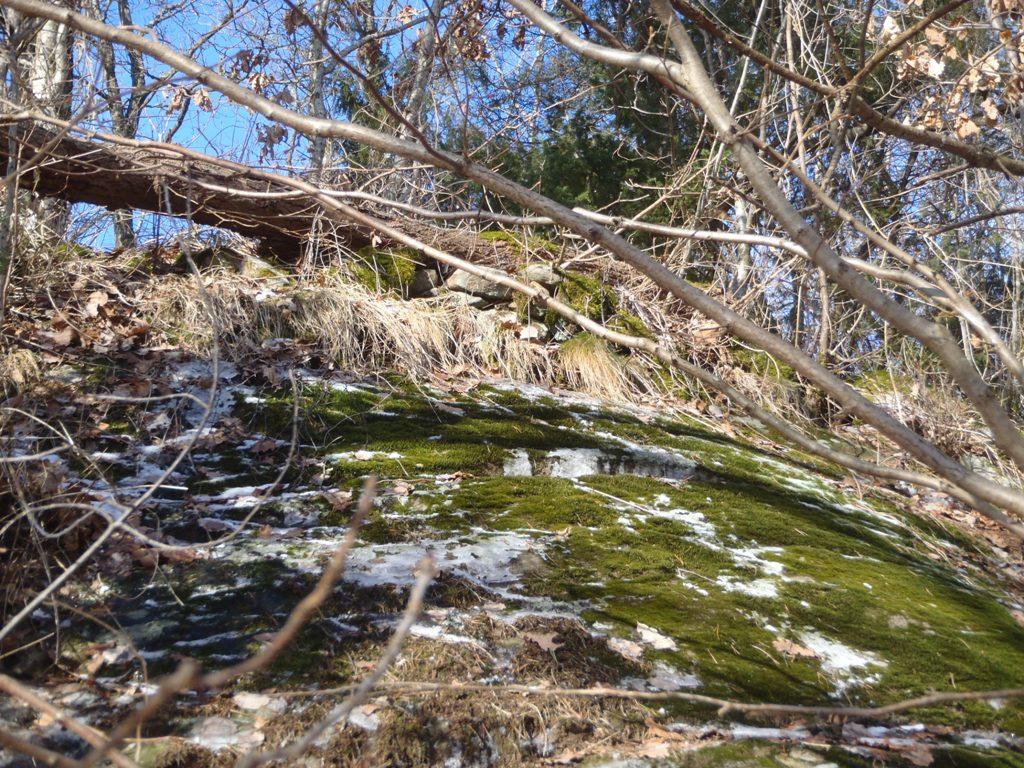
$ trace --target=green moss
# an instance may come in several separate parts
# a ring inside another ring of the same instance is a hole
[[[619,304],[615,291],[603,281],[595,277],[574,271],[564,271],[560,273],[563,278],[557,289],[556,297],[578,312],[595,321],[604,323],[617,313]]]
[[[796,375],[794,369],[787,364],[780,361],[772,355],[762,351],[738,347],[731,350],[733,359],[742,369],[760,376],[787,382],[796,382]]]
[[[422,257],[414,250],[407,248],[377,249],[367,246],[356,252],[356,260],[351,266],[353,274],[363,286],[372,291],[385,291],[401,295],[406,295],[416,271],[422,264]]]
[[[744,740],[687,749],[670,756],[657,764],[666,768],[797,768],[828,764],[833,764],[842,768],[872,768],[880,763],[879,755],[862,755],[835,745],[814,745],[810,750],[807,746],[754,740]],[[933,768],[1020,768],[1024,763],[1024,756],[1006,749],[984,750],[967,747],[941,747],[930,750]],[[884,764],[902,768],[909,768],[914,764],[894,751],[885,755]]]
[[[780,635],[797,641],[808,630],[884,661],[864,684],[852,684],[842,695],[857,703],[884,703],[936,689],[976,690],[1024,685],[1024,632],[1004,605],[1005,594],[979,570],[958,570],[932,556],[943,541],[955,540],[962,549],[979,546],[967,536],[910,515],[895,502],[848,497],[817,472],[709,431],[694,421],[591,408],[484,386],[467,395],[444,395],[394,379],[378,389],[305,387],[301,390],[300,440],[323,447],[307,472],[326,460],[326,486],[355,489],[362,475],[378,472],[383,493],[361,534],[365,543],[415,542],[477,536],[480,531],[520,531],[536,542],[535,563],[523,568],[522,589],[531,596],[585,602],[584,619],[602,623],[602,633],[633,637],[640,622],[675,640],[676,650],[647,651],[647,660],[660,659],[700,677],[702,692],[738,699],[814,703],[835,701],[837,683],[816,659],[785,657],[773,645]],[[191,564],[169,569],[170,583],[189,609],[243,616],[230,627],[250,639],[278,625],[281,613],[309,588],[309,576],[298,577],[272,558],[239,561],[252,587],[215,596],[203,594],[205,585],[233,583],[232,565]],[[501,467],[511,450],[525,450],[537,465],[556,448],[600,448],[608,452],[625,450],[615,438],[674,451],[698,464],[695,475],[682,483],[625,474],[577,478],[501,476]],[[341,679],[348,671],[339,659],[346,648],[314,622],[295,657],[283,661],[261,681]],[[1024,730],[1024,707],[1013,702],[997,709],[981,702],[913,713],[914,720],[958,726]],[[236,414],[251,429],[278,436],[291,430],[290,390],[264,391],[265,403],[238,403]],[[125,623],[133,637],[165,639],[190,630],[183,609],[172,608]],[[231,447],[201,462],[245,474],[231,484],[260,483],[253,460]],[[355,600],[360,609],[378,599],[396,611],[395,597],[342,589],[336,599]],[[343,526],[349,515],[317,502],[322,526]],[[761,578],[774,584],[775,596],[733,589]],[[391,492],[397,478],[408,478],[413,492],[398,499]],[[708,717],[709,711],[679,704],[672,713]],[[347,604],[325,606],[324,616],[338,615]],[[463,472],[438,484],[437,473]],[[355,456],[361,450],[374,452],[366,461]],[[337,536],[337,529],[325,529],[316,535]]]
[[[610,329],[617,332],[639,337],[644,338],[655,338],[643,321],[636,315],[620,309],[611,319],[606,326]]]
[[[304,389],[299,429],[300,441],[321,444],[332,482],[347,484],[374,471],[384,477],[411,477],[457,472],[491,472],[500,468],[510,449],[545,450],[559,448],[600,447],[605,441],[578,431],[558,428],[574,423],[565,410],[552,408],[541,402],[531,404],[532,414],[518,412],[504,403],[524,403],[521,397],[494,390],[484,398],[445,401],[432,399],[406,385],[390,392],[364,390],[340,391],[311,387]],[[292,409],[289,392],[281,391],[267,395],[265,403],[254,405],[239,402],[238,412],[250,427],[266,434],[286,434],[291,431]],[[363,450],[373,454],[364,460],[355,455]],[[337,454],[346,454],[339,460],[330,458]]]
[[[581,489],[570,480],[548,477],[521,478],[513,477],[491,477],[464,483],[448,497],[454,510],[464,511],[466,524],[483,525],[499,530],[513,530],[529,528],[557,531],[569,526],[590,526],[607,527],[614,524],[617,515],[598,497]]]
[[[450,527],[545,531],[558,535],[547,543],[545,569],[525,578],[529,591],[564,600],[591,600],[594,606],[586,616],[609,624],[626,636],[641,622],[677,640],[678,650],[656,654],[701,677],[704,692],[731,697],[811,703],[830,699],[834,683],[822,675],[819,660],[786,659],[772,647],[776,637],[809,629],[883,660],[887,666],[869,669],[879,681],[849,693],[857,701],[882,703],[955,684],[968,690],[1024,683],[1024,633],[994,594],[933,561],[900,524],[851,507],[832,506],[814,495],[721,474],[675,486],[658,479],[623,475],[586,477],[580,482],[547,477],[466,479],[453,493],[424,501]],[[724,547],[773,547],[760,556],[785,566],[775,599],[725,589],[721,577],[746,582],[764,575],[735,558]],[[1022,710],[1014,704],[997,711],[984,704],[924,712],[929,722],[991,727],[1020,727]],[[695,512],[714,527],[718,544],[712,547],[684,521],[651,513],[656,500],[659,509]],[[693,707],[679,707],[676,712],[697,714]]]
[[[937,768],[1022,768],[1024,764],[1024,757],[1021,753],[1002,748],[987,750],[961,746],[953,746],[935,750],[933,766]]]
[[[490,230],[478,234],[481,239],[490,242],[502,242],[511,246],[518,252],[545,251],[551,253],[557,253],[562,249],[558,243],[538,235],[531,235],[527,236],[504,230]]]
[[[905,375],[893,372],[886,368],[876,368],[863,371],[851,380],[850,384],[864,393],[871,395],[878,395],[895,391],[908,396],[915,382]]]

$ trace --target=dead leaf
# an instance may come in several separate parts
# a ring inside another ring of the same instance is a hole
[[[783,655],[794,658],[802,658],[813,659],[818,658],[818,654],[813,650],[786,638],[778,637],[773,643],[773,647]]]
[[[64,328],[51,334],[50,337],[55,346],[60,347],[67,347],[74,343],[78,338],[78,334],[76,330],[70,326],[65,326]]]
[[[677,650],[677,645],[675,641],[651,627],[642,623],[637,623],[637,630],[641,642],[650,646],[656,650]]]
[[[525,637],[540,647],[543,651],[554,651],[561,647],[563,643],[555,641],[556,632],[549,632],[545,633],[539,632],[526,632]]]
[[[622,656],[633,661],[639,661],[642,657],[644,649],[639,643],[623,638],[613,637],[608,639],[607,644],[610,649]]]
[[[955,132],[959,139],[966,139],[977,135],[981,132],[979,126],[969,118],[964,115],[957,116]]]
[[[292,7],[283,15],[283,25],[287,34],[292,35],[303,21],[302,13],[297,7]]]
[[[199,87],[192,95],[192,101],[200,110],[211,113],[214,111],[213,103],[207,90]]]
[[[346,510],[351,506],[353,499],[353,491],[327,490],[322,492],[322,496],[335,510],[342,511]]]
[[[936,46],[943,47],[947,45],[947,39],[945,33],[940,29],[934,26],[930,26],[925,29],[925,36],[929,43]]]
[[[998,107],[991,98],[987,98],[979,105],[989,126],[995,126],[998,122],[1000,115]]]
[[[932,764],[934,757],[929,746],[917,742],[916,744],[906,745],[901,744],[897,746],[893,745],[894,749],[909,762],[914,765],[923,768]]]
[[[90,317],[97,317],[99,313],[99,309],[107,304],[109,300],[109,296],[105,291],[99,290],[93,292],[89,295],[85,310],[86,314]]]

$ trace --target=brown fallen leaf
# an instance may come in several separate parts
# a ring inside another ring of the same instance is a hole
[[[607,642],[608,647],[615,652],[626,658],[634,661],[638,661],[642,658],[644,650],[640,644],[634,641],[625,638],[611,637]]]
[[[912,745],[896,744],[890,744],[890,747],[902,757],[912,764],[924,768],[932,764],[934,757],[929,746],[925,744],[917,743]]]
[[[351,491],[329,490],[322,491],[322,497],[335,509],[339,511],[344,511],[352,505],[353,495]]]
[[[786,656],[793,658],[807,658],[809,659],[818,658],[818,654],[813,650],[786,638],[778,637],[773,643],[773,647],[778,651]]]
[[[89,295],[87,304],[85,309],[86,313],[89,317],[97,317],[99,313],[99,309],[107,304],[109,297],[105,291],[98,290],[93,292]]]
[[[543,651],[554,651],[561,647],[563,643],[555,641],[556,632],[526,632],[525,637],[540,647]]]
[[[56,347],[66,347],[71,345],[78,338],[78,334],[76,330],[70,326],[65,326],[64,328],[51,334],[51,340]]]
[[[273,439],[267,438],[268,439],[261,440],[252,445],[250,449],[251,453],[260,454],[274,450],[277,445],[277,441]]]

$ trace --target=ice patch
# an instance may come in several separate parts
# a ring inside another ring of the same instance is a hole
[[[717,537],[717,529],[706,517],[703,513],[682,508],[670,509],[663,509],[651,508],[646,510],[650,516],[680,522],[689,527],[694,532],[700,544],[717,549],[723,548]]]

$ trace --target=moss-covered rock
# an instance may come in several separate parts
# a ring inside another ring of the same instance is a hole
[[[467,682],[483,680],[552,685],[612,685],[649,690],[680,688],[723,698],[808,704],[884,704],[936,690],[977,690],[1024,686],[1024,628],[1014,619],[1015,598],[997,578],[971,562],[984,548],[967,534],[917,516],[891,499],[852,495],[819,467],[712,432],[694,421],[642,409],[618,409],[530,389],[480,387],[465,393],[446,393],[396,380],[372,384],[308,384],[300,390],[299,461],[276,494],[257,507],[255,489],[274,476],[287,446],[269,462],[237,445],[215,446],[193,457],[196,473],[184,502],[160,508],[160,529],[195,543],[213,539],[217,523],[249,525],[201,559],[168,565],[156,581],[148,573],[102,599],[105,608],[158,673],[180,653],[198,657],[209,666],[223,665],[259,649],[307,591],[346,533],[350,496],[370,473],[380,477],[380,490],[340,584],[286,653],[240,687],[336,686],[350,682],[376,658],[405,602],[416,562],[428,551],[441,572],[395,678]],[[400,754],[417,765],[491,743],[528,764],[541,758],[531,737],[507,738],[508,733],[537,733],[527,717],[569,722],[560,702],[525,702],[512,714],[488,716],[494,739],[460,726],[482,716],[479,696],[437,694],[445,713],[401,698],[380,713],[381,746],[369,734],[357,742],[369,755]],[[966,703],[911,712],[902,720],[937,728],[1024,731],[1024,707],[1010,701]],[[583,731],[598,739],[654,716],[683,728],[715,718],[714,711],[694,703],[664,702],[640,716],[594,700]],[[269,389],[237,400],[233,415],[250,433],[280,437],[291,431],[291,390]],[[790,748],[744,741],[667,759],[664,765],[794,766]],[[1007,752],[934,751],[936,764],[1009,766]],[[104,630],[89,624],[65,632],[81,665]],[[822,753],[822,762],[860,767],[856,754],[837,749]],[[440,752],[418,742],[441,733],[450,740]],[[357,749],[355,741],[340,739],[333,749]],[[134,661],[120,661],[119,674],[130,674]],[[610,729],[594,736],[603,717]]]
[[[392,248],[380,249],[367,246],[356,251],[356,259],[351,266],[351,271],[356,280],[368,290],[375,292],[388,292],[402,296],[406,296],[413,282],[417,268],[423,267],[423,257],[410,248]]]

